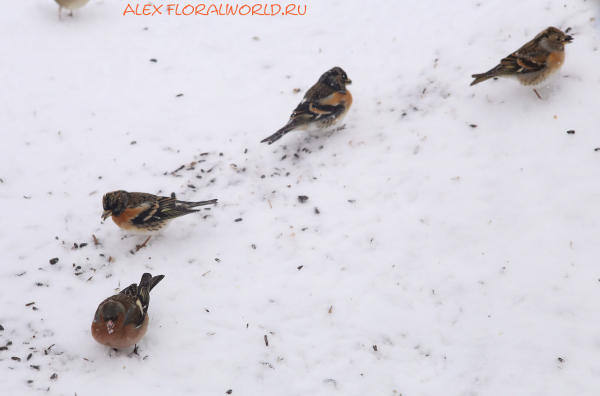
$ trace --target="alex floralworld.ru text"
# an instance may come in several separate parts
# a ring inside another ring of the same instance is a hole
[[[219,4],[218,6],[214,4],[199,4],[195,6],[190,4],[184,5],[177,4],[159,5],[147,4],[143,5],[137,4],[133,5],[127,4],[126,8],[123,15],[147,16],[153,16],[156,14],[163,15],[163,13],[167,15],[187,16],[192,15],[220,15],[224,16],[231,15],[251,15],[264,16],[287,15],[305,15],[307,6],[305,5],[288,4],[283,7],[278,4],[255,4],[251,6],[246,4],[240,5]]]

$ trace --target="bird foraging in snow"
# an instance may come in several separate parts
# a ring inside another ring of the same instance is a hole
[[[523,85],[533,88],[537,96],[542,99],[535,88],[548,84],[552,78],[556,77],[565,60],[565,50],[564,45],[572,42],[573,37],[554,27],[548,27],[534,38],[512,54],[501,60],[500,64],[485,73],[471,75],[475,79],[470,85],[474,85],[494,77],[504,77],[516,79]]]
[[[101,219],[106,220],[110,215],[114,222],[122,229],[131,233],[138,234],[149,235],[148,239],[141,245],[137,245],[137,250],[145,246],[151,236],[158,233],[165,227],[175,218],[200,211],[191,208],[217,203],[218,199],[196,202],[188,202],[180,201],[173,197],[166,197],[158,196],[146,193],[132,192],[131,193],[121,190],[106,193],[103,197],[102,202],[104,211]]]
[[[274,134],[261,141],[261,143],[267,142],[270,145],[288,133],[295,130],[315,130],[328,128],[342,121],[347,113],[352,103],[352,96],[345,86],[352,83],[345,72],[340,67],[335,67],[326,72],[319,78],[318,82],[309,89],[305,95],[302,101],[293,112],[287,124]]]
[[[147,313],[150,299],[149,292],[164,278],[164,274],[154,277],[148,273],[144,273],[139,284],[132,284],[121,292],[106,299],[98,306],[91,327],[92,335],[97,342],[103,345],[118,349],[127,348],[134,345],[142,339],[148,329],[149,317]]]

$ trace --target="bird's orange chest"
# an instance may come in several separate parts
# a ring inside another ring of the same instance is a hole
[[[142,212],[145,208],[141,207],[139,208],[128,208],[122,213],[118,216],[112,216],[112,219],[116,225],[123,229],[128,229],[131,225],[130,221]]]
[[[559,52],[554,52],[549,55],[547,62],[548,68],[553,69],[560,68],[564,62],[565,58],[565,53],[566,52],[563,51]]]
[[[320,103],[320,104],[325,105],[331,105],[336,106],[342,103],[343,102],[349,107],[352,103],[352,96],[349,91],[344,92],[346,93],[336,92],[334,93]]]

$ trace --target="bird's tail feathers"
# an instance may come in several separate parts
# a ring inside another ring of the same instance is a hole
[[[146,274],[143,274],[142,278],[139,284],[139,289],[141,289],[145,288],[150,292],[164,277],[164,275],[160,275],[158,276],[152,277],[152,275],[148,273],[144,273]]]
[[[469,85],[472,86],[481,82],[485,81],[489,79],[498,76],[495,74],[493,74],[489,72],[485,73],[472,75],[473,79],[474,77],[476,79]]]
[[[273,143],[281,138],[286,134],[295,129],[297,125],[293,122],[290,122],[285,126],[272,135],[268,137],[261,141],[261,143],[269,142],[268,143],[269,145],[273,144]]]
[[[211,200],[195,202],[181,202],[183,205],[184,203],[187,208],[191,208],[199,206],[203,206],[217,203],[218,199],[213,199]]]

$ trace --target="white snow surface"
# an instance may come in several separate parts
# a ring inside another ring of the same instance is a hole
[[[0,17],[1,78],[0,235],[0,347],[0,394],[94,395],[121,394],[168,395],[297,395],[598,395],[600,391],[600,212],[599,91],[599,2],[595,0],[308,1],[305,16],[123,16],[127,2],[93,0],[70,17],[50,0],[7,2]],[[145,238],[126,234],[110,221],[100,222],[102,194],[119,189],[169,195],[191,201],[219,198],[217,207],[177,219],[135,255],[130,251]],[[95,342],[89,330],[97,305],[117,290],[138,282],[145,271],[166,277],[151,293],[149,331],[138,345],[140,356],[130,356],[133,348],[116,352]],[[484,72],[550,25],[574,35],[560,77],[537,98],[533,91],[501,78],[470,87],[471,74]],[[353,105],[345,120],[346,129],[328,136],[304,132],[290,133],[272,146],[258,143],[284,125],[308,88],[331,67],[341,66],[352,80]]]

